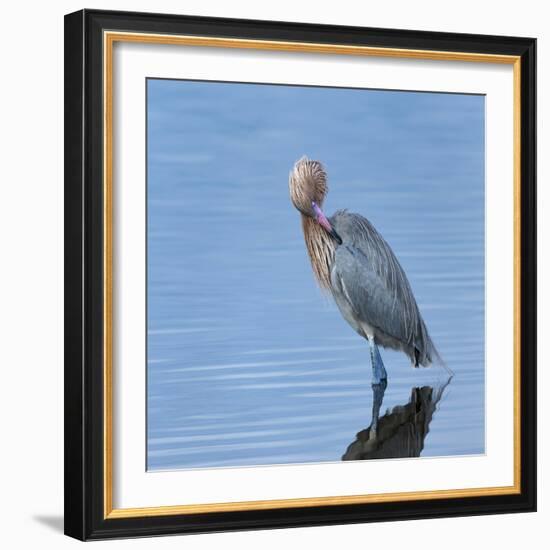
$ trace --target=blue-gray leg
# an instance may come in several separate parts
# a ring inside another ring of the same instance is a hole
[[[377,346],[373,338],[369,337],[368,339],[370,350],[372,369],[373,374],[372,381],[372,385],[379,384],[383,381],[387,380],[387,374],[381,357]]]

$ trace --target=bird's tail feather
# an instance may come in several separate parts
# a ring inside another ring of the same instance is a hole
[[[455,376],[453,370],[448,366],[439,353],[433,342],[428,335],[429,343],[429,349],[428,356],[430,361],[430,365],[434,364],[443,367],[449,375],[451,377]]]

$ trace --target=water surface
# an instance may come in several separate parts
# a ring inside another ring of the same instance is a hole
[[[382,349],[389,378],[379,415],[388,426],[413,403],[421,403],[429,419],[427,430],[405,423],[407,433],[423,431],[420,457],[484,453],[484,100],[483,96],[153,80],[148,81],[148,269],[147,459],[150,470],[316,462],[368,458],[361,444],[372,423],[373,403],[368,344],[349,327],[336,308],[316,287],[304,246],[299,216],[288,199],[288,171],[303,153],[326,164],[330,183],[325,212],[346,208],[368,217],[391,245],[407,273],[425,321],[443,358],[456,374],[450,385],[442,369],[411,369],[405,355]],[[395,440],[384,448],[396,449]]]

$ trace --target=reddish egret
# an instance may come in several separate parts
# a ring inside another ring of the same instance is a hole
[[[331,293],[343,317],[359,335],[368,340],[373,374],[372,383],[379,384],[388,378],[378,347],[379,345],[404,352],[410,359],[413,366],[428,366],[435,361],[443,363],[429,334],[404,271],[388,244],[369,221],[360,215],[341,210],[328,219],[321,210],[328,188],[326,173],[321,163],[302,157],[294,166],[289,178],[290,197],[293,204],[301,214],[303,232],[313,271],[320,286]]]

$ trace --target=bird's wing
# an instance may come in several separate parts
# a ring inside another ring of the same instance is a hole
[[[416,325],[416,316],[414,312],[414,308],[403,299],[403,294],[399,292],[385,279],[380,276],[361,250],[353,246],[344,244],[336,249],[332,273],[332,289],[341,293],[358,319],[382,331],[403,343],[413,344]]]
[[[343,245],[337,248],[333,268],[334,275],[338,276],[352,308],[361,320],[375,326],[399,341],[417,349],[421,364],[426,364],[439,357],[434,345],[429,336],[408,280],[404,271],[389,245],[367,219],[357,214],[340,211],[329,219],[343,240]]]

